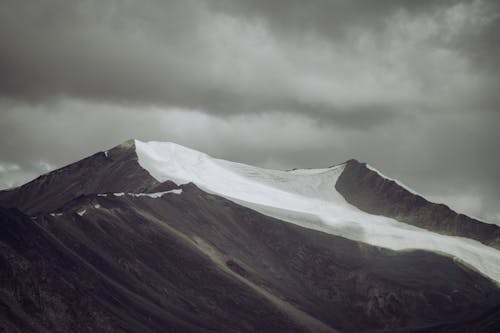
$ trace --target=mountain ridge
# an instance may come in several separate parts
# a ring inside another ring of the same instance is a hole
[[[421,195],[412,192],[394,180],[386,178],[377,171],[369,168],[366,163],[362,163],[351,158],[346,164],[346,169],[339,178],[336,187],[346,200],[362,210],[372,214],[383,215],[413,225],[448,235],[472,238],[500,250],[500,226],[484,222],[454,211],[445,204],[431,202]]]
[[[493,250],[497,244],[485,238],[498,234],[500,228],[477,221],[480,230],[492,228],[494,232],[479,234],[473,229],[468,238],[483,242],[486,246],[466,241],[439,228],[439,215],[434,216],[429,226],[396,219],[391,214],[367,213],[363,206],[348,200],[350,191],[345,191],[345,183],[356,185],[360,178],[349,177],[353,164],[358,165],[374,174],[377,173],[354,160],[328,168],[288,171],[270,170],[214,158],[206,154],[173,143],[151,142],[143,142],[136,140],[135,144],[139,164],[151,174],[157,181],[172,180],[178,183],[193,182],[206,191],[220,195],[248,207],[270,216],[306,227],[364,242],[397,250],[417,248],[448,253],[458,257],[490,277],[500,281],[500,270],[495,262],[500,262],[498,250]],[[378,176],[382,181],[395,185],[388,189],[388,193],[374,193],[373,197],[377,198],[383,194],[397,197],[400,193],[404,193],[413,200],[425,200],[419,195],[409,192],[394,181]],[[362,190],[370,190],[370,185],[362,184],[354,192],[363,194]],[[451,221],[451,225],[456,227],[460,221]]]
[[[16,189],[0,192],[0,205],[6,207],[16,207],[28,214],[51,213],[75,197],[88,194],[109,192],[140,193],[153,191],[166,181],[180,184],[193,182],[206,191],[217,194],[265,214],[310,228],[393,249],[418,248],[444,252],[457,256],[479,270],[500,281],[500,271],[493,266],[488,267],[473,257],[479,249],[482,257],[498,258],[498,254],[484,247],[462,242],[457,238],[440,238],[434,234],[423,233],[424,229],[446,236],[468,237],[498,250],[500,242],[500,227],[474,220],[455,212],[443,205],[429,202],[419,195],[408,191],[396,181],[384,178],[381,174],[354,159],[324,169],[299,169],[291,171],[270,170],[212,158],[206,154],[174,143],[150,142],[146,143],[136,140],[129,140],[105,152],[100,152],[42,176]],[[411,231],[413,236],[400,222],[422,228]],[[399,238],[387,239],[388,232],[395,234]],[[417,242],[415,236],[424,237],[425,241]],[[162,185],[170,190],[174,184]],[[449,241],[455,244],[451,253]],[[395,213],[395,207],[403,207]],[[370,202],[376,209],[370,209]]]
[[[493,317],[500,302],[500,288],[495,273],[498,251],[474,240],[466,241],[454,236],[431,235],[435,241],[466,248],[482,258],[472,265],[465,265],[451,254],[423,249],[381,247],[363,241],[372,234],[393,236],[392,231],[427,235],[428,231],[365,212],[349,203],[336,187],[353,160],[330,168],[287,171],[269,170],[212,158],[205,154],[164,153],[161,147],[147,156],[154,165],[144,165],[144,153],[134,140],[56,170],[12,191],[0,193],[0,291],[0,328],[14,332],[86,332],[104,330],[112,332],[260,332],[377,331],[381,332],[452,331],[462,324],[474,327],[493,327],[498,324]],[[348,173],[341,186],[352,183],[351,193],[364,192]],[[368,198],[386,197],[374,190]],[[337,229],[327,221],[340,222]],[[360,176],[361,186],[367,186]]]
[[[305,322],[291,322],[280,315],[281,310],[258,294],[250,297],[247,283],[263,288],[279,299],[289,302],[334,329],[349,331],[429,324],[446,318],[453,319],[478,315],[500,301],[500,290],[490,281],[465,267],[457,266],[452,259],[424,251],[394,252],[296,226],[267,217],[220,197],[205,193],[192,184],[182,185],[182,193],[156,198],[121,195],[95,196],[99,209],[84,197],[76,198],[73,205],[60,216],[43,215],[34,220],[17,214],[32,232],[27,241],[36,253],[47,253],[47,246],[33,241],[42,230],[64,255],[77,254],[71,267],[85,270],[84,279],[66,277],[67,263],[57,270],[75,286],[95,280],[87,287],[77,287],[77,290],[94,290],[99,291],[90,302],[100,309],[102,318],[118,319],[134,330],[157,331],[161,327],[177,327],[177,332],[205,331],[211,326],[222,332],[231,328],[251,332],[289,332],[318,331]],[[25,268],[26,256],[11,252],[3,272],[15,271],[14,276],[31,276]],[[193,308],[207,318],[230,315],[257,326],[248,329],[232,320],[221,326],[212,321],[203,323],[191,316]],[[224,300],[213,314],[204,300],[211,287],[217,290],[219,300]],[[147,326],[142,326],[112,314],[118,304]],[[248,313],[246,320],[238,308],[256,305],[272,318]],[[55,275],[48,286],[41,280],[36,290],[43,290],[42,295],[59,285],[59,278]],[[48,311],[37,301],[36,292],[23,303],[33,303],[35,313]],[[16,226],[2,218],[2,235],[8,235],[9,226]],[[58,260],[42,269],[43,276],[60,265]],[[18,244],[16,238],[6,243],[22,251],[28,245]],[[63,322],[73,322],[71,313],[62,312]],[[146,309],[154,318],[150,323],[140,313]],[[222,285],[209,277],[214,274],[225,281]],[[80,207],[87,207],[86,214],[76,214]],[[193,296],[184,289],[171,293],[182,286],[194,292]],[[247,296],[233,304],[242,291]],[[183,316],[196,326],[185,326]],[[59,294],[60,301],[66,303],[65,294]],[[106,292],[99,286],[102,282],[108,286]],[[107,294],[118,300],[109,303]],[[142,300],[126,295],[140,294]],[[268,326],[271,319],[279,326]],[[159,304],[158,310],[147,304]],[[189,264],[196,258],[202,262]],[[117,322],[106,324],[116,328]],[[357,308],[364,303],[362,312]]]

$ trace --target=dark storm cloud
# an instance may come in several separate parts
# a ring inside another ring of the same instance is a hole
[[[371,163],[423,193],[459,204],[462,208],[489,218],[500,214],[496,206],[500,196],[500,157],[496,152],[500,137],[497,128],[500,123],[500,3],[496,1],[381,0],[377,1],[222,0],[134,1],[102,0],[67,1],[59,0],[17,1],[3,0],[0,6],[0,187],[7,187],[130,138],[175,141],[224,158],[271,167],[287,168],[325,166],[354,157]]]
[[[403,11],[412,15],[428,14],[461,2],[459,1],[441,1],[425,0],[421,1],[407,0],[382,0],[378,1],[342,0],[338,1],[318,0],[307,1],[295,0],[283,0],[271,1],[259,0],[255,1],[235,0],[216,0],[208,2],[218,10],[227,12],[236,15],[258,20],[264,20],[279,34],[289,34],[291,38],[295,38],[299,35],[313,33],[321,35],[325,38],[343,38],[352,37],[351,33],[368,29],[380,32],[386,28],[386,19],[396,13]]]
[[[390,54],[391,43],[397,38],[424,38],[416,49],[430,58],[428,49],[462,48],[471,57],[462,60],[483,63],[486,51],[478,55],[473,51],[498,41],[497,19],[482,25],[464,22],[446,22],[472,28],[435,47],[433,39],[443,39],[453,27],[435,31],[428,36],[394,36],[406,18],[425,20],[414,29],[425,29],[426,19],[440,19],[435,16],[461,5],[456,1],[250,1],[148,1],[142,2],[100,1],[46,1],[2,1],[0,13],[0,93],[5,97],[38,101],[64,96],[116,102],[155,104],[205,109],[214,112],[235,113],[253,111],[281,110],[314,111],[310,103],[318,103],[331,114],[346,107],[352,109],[359,97],[361,104],[395,102],[389,94],[406,94],[410,100],[423,89],[441,85],[443,80],[435,69],[425,70],[430,66],[438,66],[449,59],[420,59],[418,54]],[[374,81],[380,81],[384,71],[394,71],[402,83],[401,87],[393,82],[382,83],[379,88],[388,91],[381,102],[373,96],[364,97],[368,91],[378,95],[377,84],[367,82],[372,76]],[[345,92],[328,81],[343,83],[353,96],[343,103],[335,103],[335,97]],[[321,98],[305,92],[304,86],[310,86],[311,82],[324,86]],[[482,2],[481,11],[486,11],[495,4]],[[393,45],[393,50],[400,51],[409,45]],[[478,19],[479,12],[461,21]],[[402,14],[403,22],[393,20]],[[264,84],[273,85],[271,92]],[[309,53],[297,49],[310,48]],[[493,90],[487,95],[496,96]]]
[[[190,50],[189,41],[194,41],[197,20],[197,8],[190,1],[170,2],[168,6],[150,1],[136,4],[111,1],[35,1],[31,2],[3,1],[1,11],[1,55],[0,68],[2,72],[1,87],[3,96],[25,99],[43,99],[67,95],[87,98],[154,102],[164,93],[171,92],[172,103],[181,103],[184,89],[197,90],[196,79],[197,63],[186,57],[198,50]],[[192,71],[184,71],[187,65],[192,66]],[[208,86],[205,91],[210,94]]]

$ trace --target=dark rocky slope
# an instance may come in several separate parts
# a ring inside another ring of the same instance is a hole
[[[345,331],[354,332],[382,329],[423,327],[473,318],[499,302],[499,288],[489,280],[446,257],[423,251],[394,252],[303,228],[267,217],[222,198],[205,193],[193,185],[184,185],[182,194],[167,194],[160,198],[109,195],[105,196],[89,195],[76,198],[57,210],[58,214],[43,214],[32,220],[15,210],[0,209],[1,320],[0,327],[10,332],[319,332]]]
[[[463,321],[456,323],[450,323],[423,329],[415,331],[415,333],[460,333],[465,332],[496,333],[500,332],[500,305],[484,313],[477,317],[470,320]]]
[[[65,203],[81,195],[104,192],[140,192],[159,184],[152,176],[138,164],[133,139],[105,152],[100,152],[74,163],[40,176],[32,181],[22,186],[9,190],[0,191],[0,206],[17,208],[29,215],[51,212],[58,208]]]
[[[466,237],[476,240],[500,250],[500,227],[495,225],[485,223],[455,212],[445,205],[429,202],[424,198],[409,191],[399,185],[395,181],[387,179],[367,167],[365,163],[361,163],[355,160],[349,160],[346,165],[336,184],[336,188],[348,202],[369,213],[386,216],[394,219],[439,233],[448,235]]]

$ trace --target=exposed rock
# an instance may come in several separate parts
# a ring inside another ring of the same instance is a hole
[[[102,152],[97,153],[82,160],[38,177],[34,180],[22,186],[9,190],[0,191],[0,207],[16,207],[28,215],[51,212],[78,196],[95,193],[116,192],[146,192],[149,188],[160,185],[149,173],[138,165],[133,141],[129,141],[110,150],[106,154]]]
[[[375,171],[369,169],[366,165],[355,160],[349,160],[346,165],[335,186],[338,192],[342,194],[348,202],[369,213],[386,216],[397,220],[442,234],[472,238],[490,246],[500,249],[500,227],[492,224],[488,224],[455,212],[445,205],[430,202],[420,196],[409,191],[392,180],[383,177]]]
[[[155,198],[127,196],[83,196],[66,203],[63,216],[40,215],[35,221],[14,210],[0,210],[2,286],[0,302],[5,311],[0,326],[12,331],[59,332],[73,331],[188,332],[295,332],[344,331],[421,327],[477,316],[499,301],[499,288],[491,281],[446,257],[423,251],[395,252],[306,229],[265,216],[227,200],[204,192],[191,184],[182,186],[182,195],[173,194]],[[84,216],[68,213],[78,208],[88,208]],[[92,209],[97,202],[101,208]]]
[[[158,182],[138,164],[132,140],[104,153],[99,153],[38,178],[19,188],[0,192],[0,206],[19,209],[0,208],[0,332],[355,332],[376,330],[382,332],[406,332],[437,329],[453,332],[462,324],[473,329],[496,327],[500,290],[494,282],[449,257],[425,251],[392,251],[301,227],[272,218],[218,196],[203,191],[191,183],[179,186],[170,181]],[[464,235],[495,246],[497,231],[479,222],[453,212],[444,206],[430,203],[355,161],[350,161],[337,182],[337,188],[349,202],[371,213],[381,214],[447,234]],[[160,196],[146,194],[167,192]]]

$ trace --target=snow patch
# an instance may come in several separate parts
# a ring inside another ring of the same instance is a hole
[[[98,197],[107,197],[107,194],[97,194]]]
[[[104,154],[107,159],[109,156],[109,155],[108,151],[104,151]]]
[[[386,217],[368,214],[349,204],[335,188],[338,177],[344,171],[344,164],[324,169],[309,169],[286,171],[270,170],[214,158],[202,153],[173,143],[151,142],[147,143],[135,140],[135,145],[139,164],[160,182],[170,180],[180,184],[192,182],[207,192],[220,195],[267,215],[312,229],[395,250],[420,249],[444,253],[460,259],[500,283],[500,251],[474,240],[460,237],[446,236],[400,222]]]
[[[148,193],[126,193],[129,195],[135,197],[142,197],[159,198],[166,194],[170,193],[179,195],[180,194],[182,193],[182,189],[175,189],[173,190],[166,191],[162,192]]]
[[[79,216],[83,216],[86,212],[88,210],[84,209],[80,211],[77,211],[77,213]]]
[[[121,197],[126,195],[136,197],[142,197],[159,198],[166,194],[176,194],[178,195],[182,193],[182,189],[175,189],[167,191],[150,193],[127,193],[121,192],[117,193],[113,193],[113,195],[117,197]],[[97,196],[104,197],[108,196],[105,194],[97,194]]]
[[[102,207],[100,206],[102,205],[96,204],[95,203],[94,208],[98,209]]]

